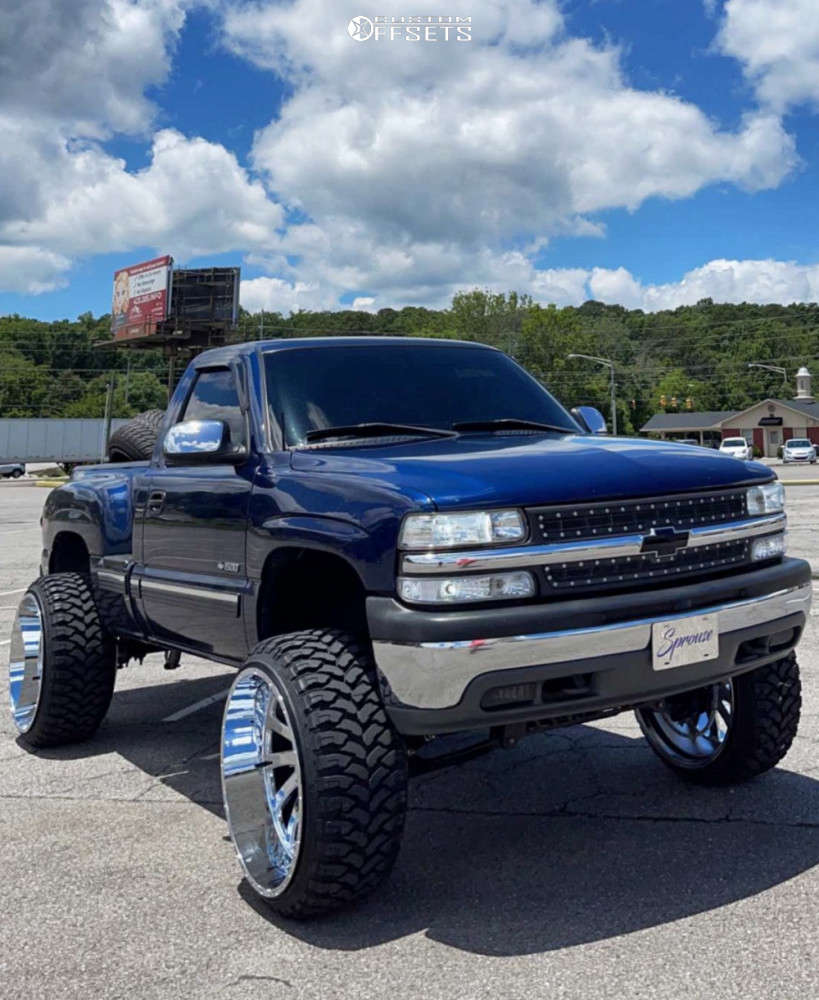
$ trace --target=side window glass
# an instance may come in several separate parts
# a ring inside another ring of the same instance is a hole
[[[246,445],[245,422],[240,406],[238,394],[233,373],[226,369],[202,371],[196,379],[192,392],[180,420],[220,420],[226,422],[230,429],[230,437],[232,445]]]

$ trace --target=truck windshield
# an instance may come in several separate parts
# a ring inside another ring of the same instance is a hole
[[[347,427],[363,423],[393,423],[449,430],[455,422],[483,422],[509,418],[553,425],[575,434],[579,429],[568,413],[538,382],[502,353],[481,347],[433,345],[421,340],[404,344],[346,344],[286,349],[265,355],[270,416],[283,426],[286,447],[304,443],[308,432],[331,427]]]

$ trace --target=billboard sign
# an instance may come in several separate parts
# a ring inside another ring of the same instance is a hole
[[[115,340],[126,340],[147,336],[155,332],[157,324],[168,316],[173,258],[168,255],[115,271],[112,312],[112,333]]]

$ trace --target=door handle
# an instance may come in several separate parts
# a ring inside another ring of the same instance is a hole
[[[162,510],[166,495],[165,491],[159,490],[155,490],[150,492],[147,504],[147,512],[150,514],[159,514]]]

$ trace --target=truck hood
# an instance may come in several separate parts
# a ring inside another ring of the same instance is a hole
[[[429,439],[400,445],[294,451],[292,468],[310,473],[327,473],[339,477],[367,477],[387,489],[426,494],[440,508],[565,503],[679,493],[699,489],[712,489],[767,481],[774,477],[770,469],[759,463],[736,460],[706,448],[628,438],[608,438],[579,435],[516,435],[507,434],[471,434],[449,439]]]

